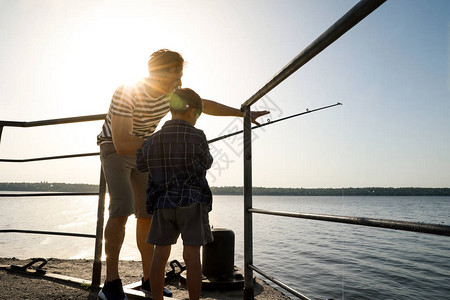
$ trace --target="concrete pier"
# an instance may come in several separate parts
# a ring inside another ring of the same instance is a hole
[[[69,285],[28,275],[22,275],[9,272],[2,267],[0,270],[0,299],[88,299],[90,294],[85,284],[78,284],[75,282]],[[91,278],[93,260],[77,260],[47,259],[48,263],[44,268],[49,273],[72,277],[86,280]],[[120,261],[120,274],[124,285],[131,285],[141,280],[141,263],[137,261]],[[270,286],[263,281],[257,278],[255,284],[255,299],[260,300],[270,299],[273,300],[286,300],[290,298],[278,290]],[[237,290],[217,291],[203,290],[201,299],[210,300],[239,300],[243,299],[243,290]],[[171,280],[166,284],[166,288],[170,289],[174,294],[172,299],[188,299],[188,293],[185,285],[176,280]],[[0,265],[3,266],[17,265],[24,266],[32,260],[20,260],[13,258],[0,258]],[[102,282],[104,279],[105,267],[103,264],[102,269]]]

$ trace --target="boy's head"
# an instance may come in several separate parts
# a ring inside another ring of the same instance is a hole
[[[183,88],[175,91],[169,95],[169,99],[170,109],[172,115],[172,119],[182,119],[186,121],[192,125],[195,125],[197,118],[201,115],[202,111],[202,100],[200,96],[196,92],[191,89],[187,88]]]

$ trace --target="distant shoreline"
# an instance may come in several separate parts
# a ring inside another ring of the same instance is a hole
[[[408,187],[395,188],[391,187],[370,187],[348,188],[279,188],[253,187],[252,195],[279,196],[450,196],[450,188],[430,188]],[[77,184],[41,182],[37,183],[15,182],[9,182],[7,183],[0,183],[0,191],[31,192],[56,192],[93,193],[98,192],[98,185],[92,184]],[[226,187],[210,187],[214,195],[243,195],[243,187],[232,186]]]

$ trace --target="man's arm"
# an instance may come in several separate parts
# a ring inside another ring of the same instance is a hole
[[[139,148],[141,149],[137,150],[136,157],[136,168],[141,172],[147,172],[149,171],[146,159],[145,158],[146,155],[143,148]]]
[[[221,116],[230,116],[243,117],[244,113],[239,110],[219,103],[211,100],[203,99],[202,98],[203,106],[203,112],[210,115]],[[258,118],[271,112],[267,111],[252,111],[251,113],[251,118],[253,123],[257,124],[255,125],[259,125],[259,123],[255,120]]]
[[[122,117],[113,115],[111,119],[111,123],[112,137],[114,145],[118,154],[125,155],[136,155],[136,151],[141,148],[144,141],[144,139],[138,137],[132,134],[133,125],[133,121],[131,117]]]

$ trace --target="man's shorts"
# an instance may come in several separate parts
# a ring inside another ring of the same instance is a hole
[[[128,216],[134,213],[137,218],[151,218],[152,216],[146,213],[146,193],[148,178],[148,172],[142,173],[136,169],[136,157],[131,155],[119,155],[115,149],[113,143],[107,143],[100,146],[100,157],[108,188],[110,198],[109,213],[110,217],[115,217]]]
[[[179,236],[181,234],[184,246],[202,246],[213,241],[213,237],[210,228],[208,214],[208,205],[201,203],[195,203],[188,206],[173,208],[157,208],[154,212],[151,226],[147,241],[150,244],[162,246],[171,245],[176,243]]]

